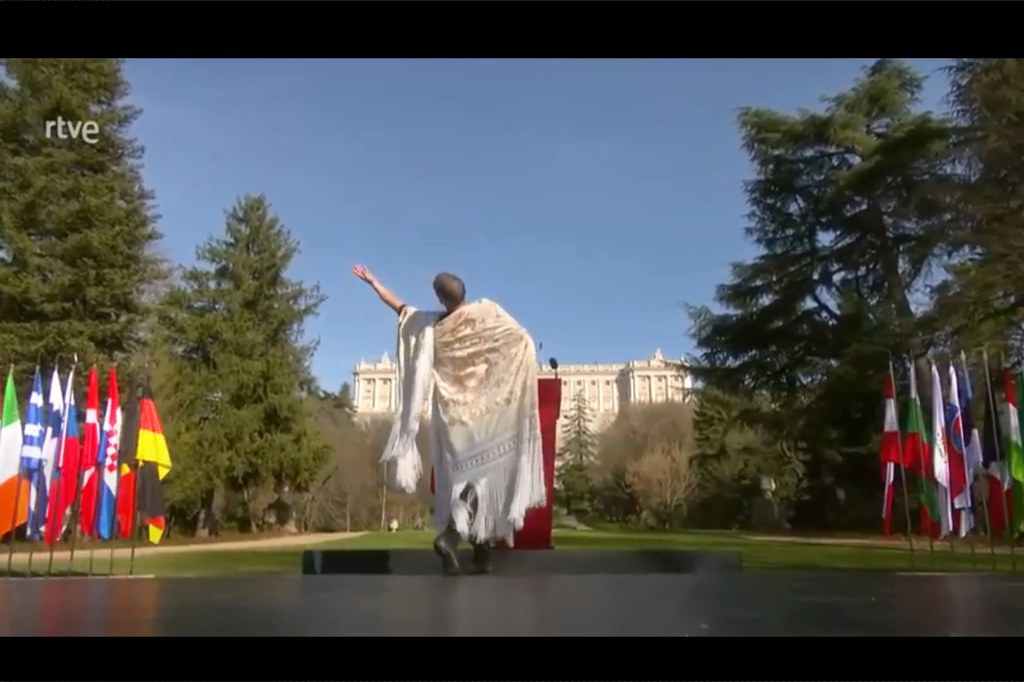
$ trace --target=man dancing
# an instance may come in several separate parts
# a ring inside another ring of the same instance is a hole
[[[534,343],[527,331],[496,303],[485,299],[467,304],[465,285],[457,276],[442,272],[432,285],[444,312],[421,311],[404,304],[363,266],[356,265],[352,274],[370,285],[384,303],[398,314],[398,410],[381,462],[394,462],[390,484],[407,493],[414,493],[423,468],[416,441],[422,414],[430,407],[428,427],[435,474],[435,524],[439,533],[433,544],[447,576],[460,573],[456,552],[460,539],[468,539],[474,548],[473,561],[476,572],[491,571],[490,550],[492,541],[503,540],[511,546],[514,531],[521,529],[526,510],[546,504],[537,398],[538,368]]]

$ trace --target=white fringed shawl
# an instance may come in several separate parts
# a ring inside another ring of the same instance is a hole
[[[441,321],[440,315],[406,307],[400,316],[398,335],[398,411],[381,461],[394,463],[389,482],[403,492],[414,492],[422,472],[421,456],[415,443],[421,417],[433,400],[429,425],[435,472],[435,522],[440,531],[453,519],[462,537],[478,541],[501,539],[511,544],[514,531],[521,529],[526,510],[545,505],[537,394],[537,363],[533,340],[525,330],[497,304],[485,299],[459,308]],[[479,505],[471,526],[468,505],[461,497],[467,484],[473,484]]]

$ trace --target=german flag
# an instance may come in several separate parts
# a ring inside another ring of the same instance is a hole
[[[147,526],[149,542],[159,544],[165,529],[165,505],[161,483],[173,467],[159,417],[150,389],[147,385],[143,391],[140,407],[140,424],[136,457],[138,464],[139,487],[137,504],[142,523]]]
[[[118,509],[122,535],[127,530],[130,536],[132,518],[124,513],[131,509],[138,512],[141,523],[147,527],[147,536],[150,543],[158,544],[162,538],[166,525],[164,500],[161,483],[171,469],[172,465],[168,449],[151,391],[148,385],[143,389],[141,399],[138,404],[138,433],[134,448],[123,449],[122,470]],[[120,504],[123,492],[124,505]]]

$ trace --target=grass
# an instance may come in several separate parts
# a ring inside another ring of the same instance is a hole
[[[947,544],[937,545],[934,553],[929,553],[926,545],[919,545],[912,565],[906,546],[867,546],[852,544],[821,544],[793,539],[760,540],[731,532],[700,532],[670,533],[610,530],[555,531],[555,544],[559,551],[590,549],[638,550],[643,549],[674,549],[737,550],[741,552],[745,570],[838,570],[960,572],[993,570],[993,559],[984,543],[978,543],[973,558],[967,546],[959,546],[951,553]],[[298,574],[302,550],[314,547],[322,549],[429,549],[433,533],[409,531],[392,534],[376,533],[323,543],[277,549],[254,549],[230,551],[196,551],[138,556],[135,563],[135,574],[172,577],[197,576],[225,576],[251,574]],[[110,553],[100,549],[94,556],[93,573],[108,573]],[[85,574],[89,568],[89,550],[78,550],[73,571]],[[995,557],[995,570],[1011,570],[1011,555],[1002,552]],[[114,574],[128,574],[129,559],[119,557],[114,560]],[[36,553],[33,566],[36,573],[47,568],[47,553]],[[66,557],[54,561],[54,573],[68,571],[68,561]],[[22,558],[14,566],[16,572],[24,572],[25,564]],[[0,573],[6,567],[0,554]],[[1024,571],[1023,551],[1019,563]]]

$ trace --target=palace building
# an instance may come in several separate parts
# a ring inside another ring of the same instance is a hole
[[[597,428],[602,429],[612,422],[624,405],[688,401],[693,387],[692,380],[683,361],[665,358],[659,348],[649,359],[628,361],[623,363],[589,363],[561,365],[556,373],[562,384],[562,415],[566,414],[571,406],[574,396],[582,393],[588,402]],[[358,415],[363,417],[388,416],[396,410],[397,365],[388,355],[384,354],[377,362],[360,362],[353,370],[353,397]],[[541,371],[541,378],[555,378],[556,372],[545,366]]]

